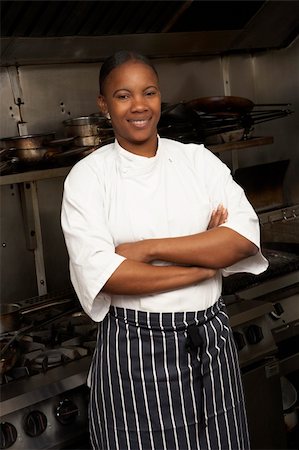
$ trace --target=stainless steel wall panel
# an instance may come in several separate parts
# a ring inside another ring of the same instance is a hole
[[[1,302],[15,302],[25,298],[37,295],[37,291],[34,262],[34,256],[32,251],[27,250],[23,220],[18,185],[17,184],[0,187],[1,205],[0,225],[1,241],[0,255],[1,269],[1,294],[0,296]]]
[[[255,102],[255,82],[254,78],[252,58],[251,54],[240,54],[236,55],[231,55],[227,57],[229,62],[228,67],[229,71],[230,87],[231,95],[236,96],[248,98]]]
[[[38,193],[40,213],[41,225],[43,232],[43,245],[48,292],[52,292],[56,290],[62,290],[66,288],[69,279],[68,260],[68,256],[63,235],[61,230],[60,221],[60,216],[63,187],[64,178],[60,177],[58,178],[43,180],[38,182]]]
[[[37,133],[51,131],[55,131],[59,134],[63,135],[64,131],[62,122],[71,117],[77,117],[83,115],[87,115],[98,111],[96,100],[98,88],[98,80],[99,64],[84,64],[76,65],[68,65],[30,66],[20,67],[20,76],[24,97],[23,114],[28,126],[28,133]]]
[[[299,199],[299,125],[299,39],[289,47],[278,51],[272,51],[255,54],[255,74],[254,78],[255,86],[255,103],[285,103],[290,102],[292,105],[290,109],[294,110],[294,114],[283,118],[261,124],[255,127],[255,135],[270,135],[274,136],[274,144],[266,148],[251,149],[245,152],[239,152],[240,164],[245,165],[251,165],[289,158],[291,161],[285,180],[285,191],[290,203],[297,203]]]
[[[196,59],[165,59],[155,61],[155,65],[158,70],[163,101],[174,103],[182,101],[187,101],[195,98],[213,95],[217,92],[217,95],[223,95],[222,76],[221,69],[220,58],[206,58]]]
[[[19,111],[17,106],[14,102],[13,92],[12,91],[7,69],[3,67],[0,71],[0,98],[1,102],[0,129],[0,137],[5,137],[18,135],[18,128],[17,123],[19,119]]]

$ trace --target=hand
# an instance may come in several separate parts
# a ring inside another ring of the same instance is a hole
[[[207,268],[200,268],[202,272],[202,279],[199,281],[205,281],[205,280],[213,278],[216,275],[217,271],[218,270]]]
[[[219,205],[216,210],[213,210],[212,213],[209,224],[207,230],[217,227],[226,222],[228,215],[227,209],[222,205]]]
[[[127,258],[128,259],[140,262],[146,262],[144,263],[150,262],[149,249],[150,241],[148,240],[143,240],[145,241],[140,241],[129,243],[124,243],[117,246],[115,250],[116,253]]]

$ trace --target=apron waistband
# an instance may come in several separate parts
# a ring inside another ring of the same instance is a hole
[[[151,312],[128,309],[115,306],[111,306],[109,312],[111,317],[130,325],[143,328],[155,330],[173,331],[174,330],[179,331],[186,330],[190,325],[194,325],[198,326],[208,322],[216,316],[219,312],[225,308],[224,300],[220,297],[212,306],[204,310],[199,311],[177,312]]]

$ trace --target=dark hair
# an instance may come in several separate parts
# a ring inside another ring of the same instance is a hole
[[[154,66],[149,59],[145,56],[134,51],[120,50],[115,53],[106,59],[100,69],[99,82],[100,94],[103,94],[103,89],[105,80],[112,70],[125,63],[128,61],[139,61],[151,67],[157,76],[158,78],[158,74]]]

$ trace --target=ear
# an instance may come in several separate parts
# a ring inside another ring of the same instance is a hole
[[[101,113],[104,115],[107,115],[108,113],[108,111],[107,104],[103,95],[99,95],[99,97],[97,99],[97,104]]]

